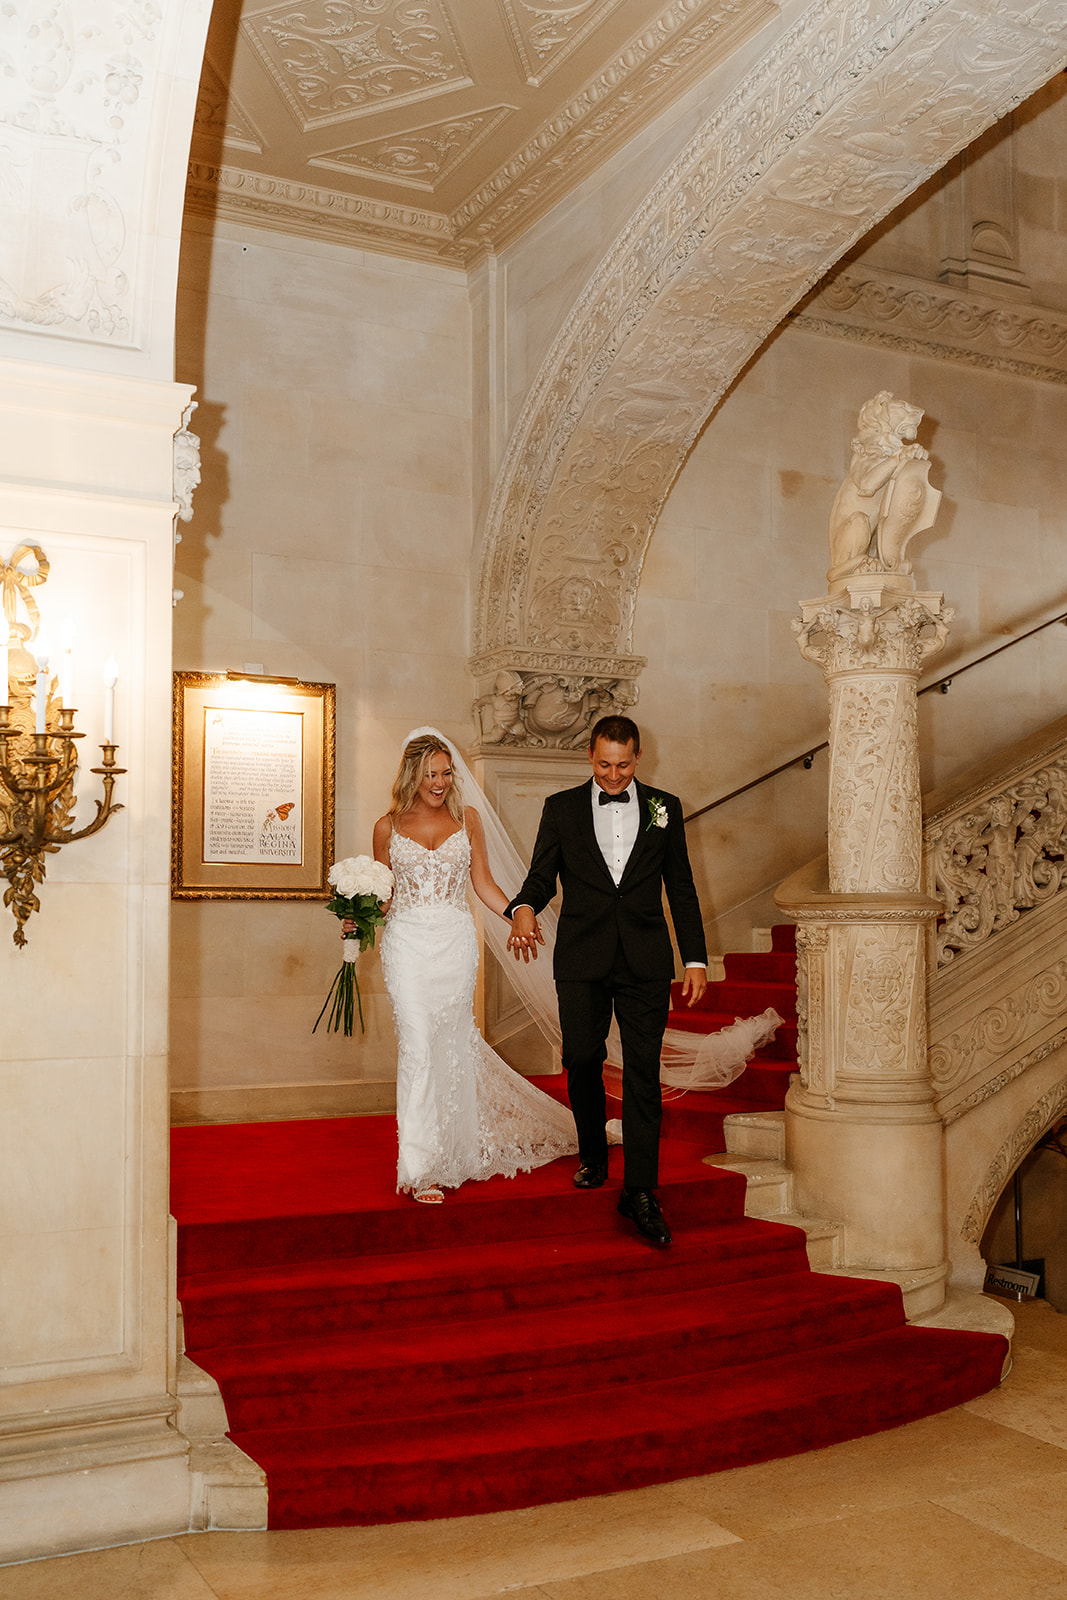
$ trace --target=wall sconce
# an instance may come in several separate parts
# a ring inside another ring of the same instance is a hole
[[[85,736],[74,728],[72,629],[66,629],[60,680],[62,706],[56,706],[50,672],[50,648],[41,631],[39,612],[30,590],[46,581],[50,565],[38,546],[20,545],[8,564],[0,562],[0,590],[4,599],[0,625],[0,767],[0,868],[8,883],[2,902],[11,907],[16,923],[14,943],[21,948],[26,945],[25,923],[41,906],[34,887],[44,881],[47,854],[99,831],[122,806],[112,803],[115,780],[127,770],[115,766],[114,697],[117,669],[112,658],[105,668],[105,737],[102,766],[90,770],[102,777],[103,799],[97,799],[95,820],[79,830],[70,827],[75,805],[74,782],[78,764],[76,740]],[[29,616],[29,624],[18,619],[19,602]],[[24,565],[32,558],[37,570],[27,572]]]

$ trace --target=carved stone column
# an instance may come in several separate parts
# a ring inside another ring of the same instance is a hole
[[[831,515],[830,594],[804,604],[793,626],[801,653],[824,671],[830,698],[830,777],[827,860],[788,879],[775,898],[798,923],[801,1040],[799,1072],[787,1097],[786,1147],[798,1210],[843,1224],[846,1264],[908,1278],[910,1313],[939,1305],[944,1292],[943,1134],[927,1061],[927,933],[940,905],[921,891],[922,829],[916,698],[918,677],[926,660],[944,645],[951,616],[939,594],[917,593],[902,548],[913,532],[932,523],[940,496],[928,486],[926,453],[908,442],[922,413],[911,408],[907,433],[899,425],[905,409],[886,394],[863,409],[850,472]],[[869,423],[874,407],[891,425],[878,436]]]
[[[787,1147],[799,1210],[844,1223],[847,1260],[854,1265],[923,1275],[928,1281],[922,1300],[936,1306],[943,1296],[942,1134],[927,1062],[926,1005],[926,930],[940,906],[921,892],[921,804],[918,775],[916,684],[923,662],[945,643],[948,616],[938,594],[908,594],[868,575],[855,581],[851,593],[805,604],[795,627],[802,654],[823,668],[831,697],[831,752],[827,879],[799,873],[779,890],[779,904],[797,919],[802,1035],[800,1075],[787,1100]]]

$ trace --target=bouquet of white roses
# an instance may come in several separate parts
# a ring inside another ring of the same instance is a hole
[[[391,898],[394,886],[393,874],[385,865],[367,856],[342,859],[331,867],[327,878],[335,891],[325,907],[329,912],[355,925],[352,930],[344,932],[343,960],[312,1031],[316,1030],[327,1008],[332,1005],[327,1024],[328,1031],[338,1031],[342,1026],[345,1037],[352,1036],[355,1014],[358,1007],[361,1031],[365,1031],[360,993],[354,965],[359,953],[373,947],[376,930],[384,920],[383,904]]]

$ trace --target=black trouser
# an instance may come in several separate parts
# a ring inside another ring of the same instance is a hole
[[[568,1076],[568,1094],[577,1129],[580,1162],[595,1165],[607,1163],[606,1108],[602,1070],[606,1055],[606,1040],[613,1008],[619,1027],[623,1049],[623,1132],[624,1182],[627,1187],[652,1188],[658,1182],[658,1152],[662,1107],[659,1072],[662,1037],[667,1022],[670,999],[670,979],[649,980],[636,977],[620,954],[607,978],[590,981],[556,979],[562,1037],[562,1060]]]

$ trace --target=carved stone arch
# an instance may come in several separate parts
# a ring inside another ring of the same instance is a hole
[[[632,702],[643,661],[630,654],[639,575],[652,528],[687,452],[730,383],[768,334],[853,243],[961,148],[1051,77],[1067,56],[1067,0],[904,0],[888,9],[859,0],[816,0],[697,133],[660,180],[598,268],[545,360],[517,424],[493,497],[482,547],[471,667],[481,685],[482,743],[577,744],[590,714]]]
[[[975,1247],[979,1244],[997,1201],[1016,1170],[1042,1137],[1067,1112],[1067,1076],[1051,1087],[1030,1107],[1022,1121],[1002,1144],[974,1195],[960,1229],[960,1236]]]

